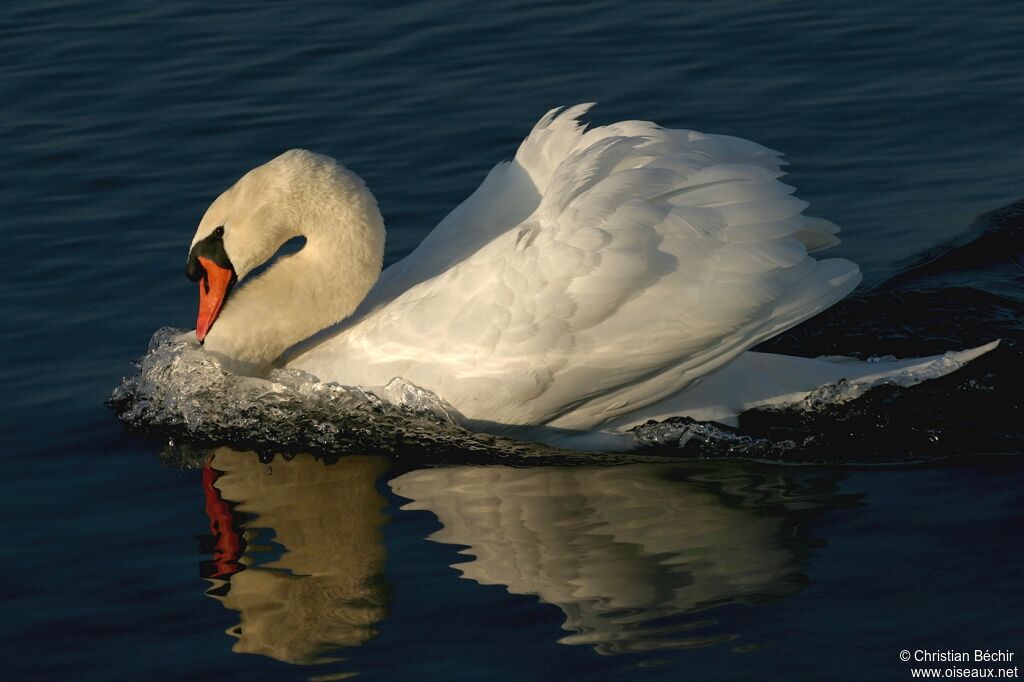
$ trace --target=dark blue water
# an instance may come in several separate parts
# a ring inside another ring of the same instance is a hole
[[[1024,177],[1024,14],[1017,3],[607,3],[571,4],[430,2],[381,7],[378,3],[143,3],[7,2],[0,9],[0,228],[3,236],[2,409],[6,475],[0,675],[3,679],[340,679],[353,672],[365,679],[908,679],[900,649],[1023,649],[1019,622],[1024,596],[1024,467],[1021,458],[1022,253]],[[428,453],[342,457],[329,466],[306,455],[264,463],[255,454],[218,450],[209,469],[179,469],[182,457],[164,438],[127,432],[103,403],[158,326],[187,326],[194,318],[194,287],[182,274],[188,242],[208,202],[244,171],[289,147],[302,146],[336,156],[368,181],[389,224],[388,263],[405,255],[552,106],[592,100],[595,123],[631,118],[746,137],[788,153],[790,177],[814,212],[844,226],[844,242],[834,253],[860,262],[867,282],[859,296],[768,345],[783,352],[921,355],[1003,338],[998,354],[941,382],[881,393],[806,423],[793,414],[750,415],[745,432],[768,442],[798,441],[801,466],[679,458],[614,467],[513,466],[422,468]],[[863,465],[909,459],[925,463],[895,468]]]

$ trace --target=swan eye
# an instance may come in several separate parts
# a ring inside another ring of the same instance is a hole
[[[205,269],[199,261],[199,257],[204,257],[220,267],[234,271],[232,264],[226,252],[223,237],[225,231],[223,226],[219,226],[206,237],[195,244],[190,252],[186,268],[186,274],[191,281],[198,281],[204,277]]]

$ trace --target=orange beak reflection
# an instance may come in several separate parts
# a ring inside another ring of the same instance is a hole
[[[221,311],[228,294],[235,281],[235,274],[232,269],[219,266],[210,259],[200,256],[198,260],[205,272],[199,281],[199,307],[196,330],[197,341],[203,342],[210,329]]]

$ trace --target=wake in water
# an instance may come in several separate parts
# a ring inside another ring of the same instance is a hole
[[[135,375],[125,378],[107,401],[129,428],[198,444],[231,443],[280,451],[312,450],[332,454],[347,452],[399,452],[411,446],[459,453],[529,451],[530,447],[483,434],[474,434],[457,426],[446,403],[437,396],[397,378],[377,392],[351,386],[322,383],[301,370],[275,369],[265,379],[233,375],[195,341],[194,335],[182,329],[162,328],[155,333]]]
[[[763,345],[759,350],[800,355],[845,354],[857,347],[906,356],[1003,338],[1002,347],[952,374],[920,384],[950,369],[936,366],[934,375],[909,373],[877,386],[842,382],[817,389],[799,404],[782,409],[753,410],[741,416],[738,429],[678,417],[632,430],[639,448],[633,455],[582,455],[467,430],[459,425],[457,413],[438,396],[398,378],[376,390],[322,383],[298,370],[276,369],[265,379],[237,376],[226,371],[182,329],[159,329],[133,376],[124,379],[108,401],[129,428],[169,439],[181,454],[194,445],[230,443],[269,452],[311,450],[333,456],[349,452],[410,454],[422,459],[489,462],[552,457],[556,461],[616,462],[657,457],[732,457],[779,461],[884,463],[985,452],[1017,452],[1024,441],[1020,423],[1022,392],[1013,381],[1023,366],[1024,310],[1024,202],[1019,202],[979,219],[978,238],[910,268],[877,289],[845,301],[798,328]]]

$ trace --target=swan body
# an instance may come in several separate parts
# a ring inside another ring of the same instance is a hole
[[[295,149],[251,171],[210,206],[193,239],[189,270],[208,297],[214,269],[241,281],[291,237],[306,236],[306,245],[234,291],[227,288],[205,321],[205,347],[236,370],[257,373],[275,364],[304,371],[323,381],[374,387],[399,376],[446,399],[468,425],[562,443],[566,435],[619,432],[653,417],[686,415],[729,423],[745,408],[798,401],[816,387],[845,378],[877,380],[912,369],[954,368],[995,345],[950,356],[868,364],[847,358],[811,359],[752,353],[748,349],[829,307],[852,291],[862,278],[856,264],[839,258],[819,259],[811,254],[839,243],[835,224],[802,214],[805,206],[782,181],[780,154],[740,138],[661,128],[650,122],[628,121],[586,130],[577,121],[589,104],[545,114],[510,162],[498,164],[467,200],[453,210],[409,256],[380,273],[385,230],[375,200],[360,179],[329,158]]]

